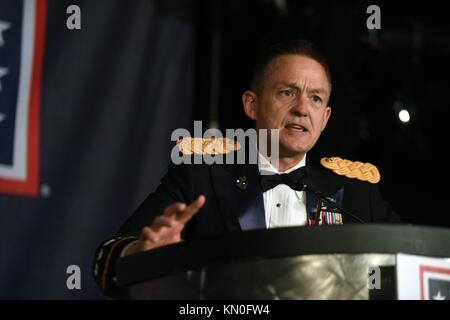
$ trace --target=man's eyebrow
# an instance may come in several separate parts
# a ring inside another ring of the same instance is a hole
[[[325,95],[329,93],[328,92],[326,89],[322,88],[310,88],[306,90],[309,92],[307,93],[325,94]],[[289,87],[301,89],[302,88],[299,88],[297,84],[293,82],[289,82],[281,81],[276,84],[278,86],[287,86]]]
[[[293,87],[297,87],[297,85],[296,84],[292,82],[280,81],[281,82],[277,82],[276,85],[277,86],[284,86]]]
[[[311,88],[313,89],[309,89],[308,92],[311,93],[323,94],[327,94],[328,92],[328,91],[322,88]]]

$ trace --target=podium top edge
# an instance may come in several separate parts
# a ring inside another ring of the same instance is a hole
[[[277,258],[316,254],[394,254],[401,253],[424,256],[450,258],[450,229],[440,227],[403,224],[370,224],[356,225],[301,227],[290,227],[256,230],[241,232],[228,233],[206,238],[199,238],[172,245],[151,250],[119,259],[117,266],[118,286],[126,285],[136,281],[155,278],[163,275],[197,269],[206,265],[252,258]]]

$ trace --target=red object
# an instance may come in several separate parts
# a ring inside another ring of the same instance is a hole
[[[20,195],[37,196],[39,191],[39,172],[40,164],[39,160],[40,140],[40,121],[39,117],[40,111],[41,86],[42,72],[43,56],[45,40],[46,15],[47,7],[47,0],[36,0],[35,13],[34,38],[34,48],[29,93],[27,140],[27,151],[25,180],[21,180],[10,178],[0,178],[0,192]]]

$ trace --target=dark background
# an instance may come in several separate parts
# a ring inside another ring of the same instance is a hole
[[[197,20],[197,59],[196,118],[217,120],[220,128],[249,127],[253,125],[242,110],[241,94],[248,88],[255,56],[263,48],[284,39],[305,38],[319,45],[329,59],[333,80],[333,90],[330,104],[334,110],[327,128],[311,154],[315,159],[324,156],[336,156],[375,164],[380,170],[382,177],[380,185],[384,195],[406,222],[433,225],[450,226],[450,216],[442,205],[447,194],[445,159],[449,102],[446,93],[450,88],[450,29],[443,6],[440,2],[372,1],[280,1],[285,7],[276,6],[276,1],[233,1],[203,1],[200,12],[201,18]],[[381,8],[381,30],[368,30],[366,26],[368,15],[365,10],[372,3]],[[220,61],[213,68],[219,72],[217,85],[211,75],[211,60],[204,69],[204,51],[208,51]],[[211,112],[211,89],[215,84],[219,89],[217,95],[217,111]],[[406,124],[399,120],[398,114],[401,109],[407,109],[412,119]],[[212,50],[214,38],[220,38],[220,50]]]
[[[282,39],[305,38],[317,43],[329,58],[333,77],[332,118],[319,143],[311,153],[311,157],[334,156],[373,163],[379,167],[382,175],[380,186],[385,197],[407,223],[450,227],[450,219],[445,205],[447,193],[446,138],[449,82],[450,32],[443,2],[344,1],[200,0],[106,0],[72,1],[48,0],[48,7],[41,108],[41,148],[40,185],[52,190],[33,198],[7,194],[0,194],[0,298],[51,298],[55,299],[104,298],[90,276],[94,250],[101,241],[112,236],[120,225],[158,183],[168,163],[171,148],[170,133],[178,127],[190,128],[194,119],[219,128],[249,128],[252,124],[242,111],[241,94],[248,88],[254,60],[259,50]],[[78,4],[82,12],[82,30],[70,31],[65,27],[67,5]],[[66,267],[71,264],[80,265],[82,272],[82,290],[67,290],[66,285]],[[369,31],[366,27],[366,7],[376,3],[381,9],[381,30]],[[398,120],[398,111],[406,108],[412,117],[407,125]]]

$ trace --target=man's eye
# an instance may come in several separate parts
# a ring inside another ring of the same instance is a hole
[[[281,93],[282,96],[286,96],[287,97],[292,95],[292,94],[291,90],[282,90]]]
[[[318,96],[316,95],[312,97],[313,101],[318,103],[322,102],[322,99]]]

